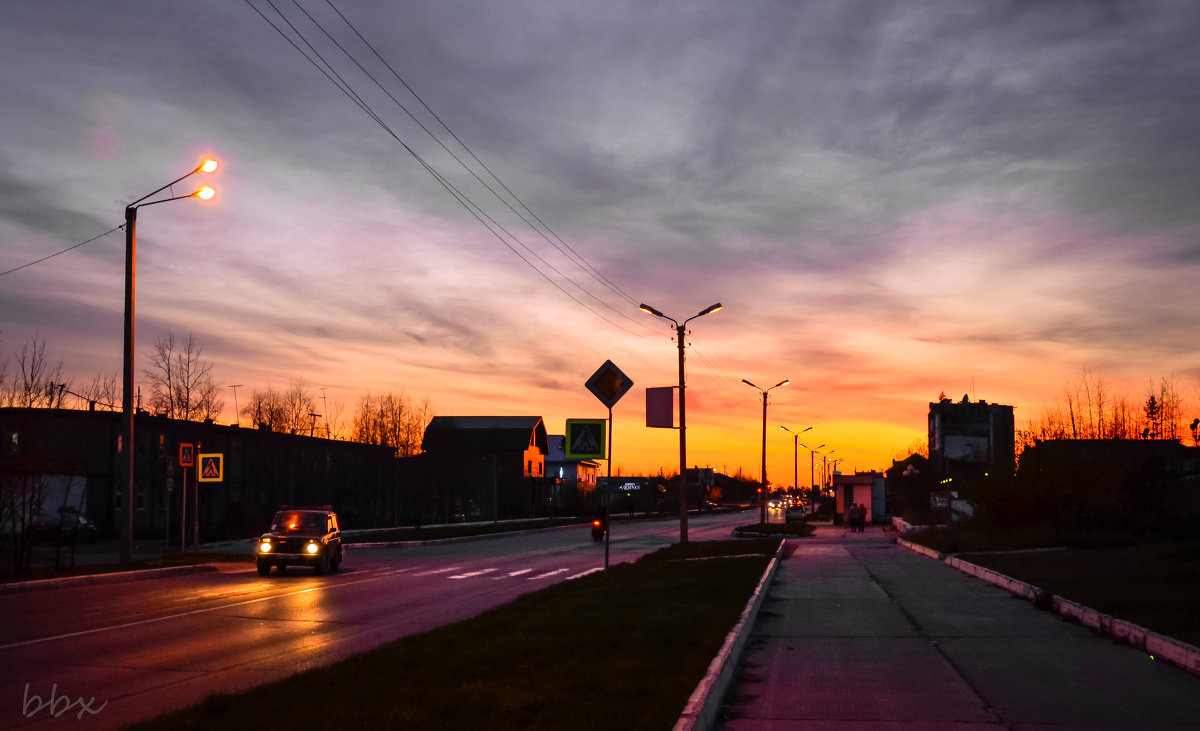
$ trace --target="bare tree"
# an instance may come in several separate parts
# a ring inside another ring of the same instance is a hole
[[[151,409],[175,419],[198,421],[215,418],[219,414],[223,404],[220,394],[220,383],[215,380],[212,373],[213,363],[201,359],[202,349],[190,332],[182,344],[177,345],[174,333],[170,331],[166,336],[158,339],[150,352],[151,367],[144,372],[150,386],[149,402]]]
[[[374,396],[369,393],[363,396],[354,417],[351,439],[358,442],[395,447],[399,456],[406,457],[419,453],[425,429],[431,417],[431,407],[427,398],[417,407],[405,393],[390,393]]]
[[[10,406],[58,408],[62,406],[67,386],[62,377],[62,359],[52,366],[47,359],[45,351],[46,344],[40,335],[35,333],[16,355],[17,371],[5,395],[5,400]]]
[[[242,409],[241,415],[245,417],[260,428],[281,429],[284,422],[282,397],[269,386],[264,390],[256,389],[252,390],[248,401]]]
[[[94,376],[89,384],[81,389],[79,396],[89,403],[89,408],[105,411],[113,411],[118,410],[121,399],[119,377],[117,373],[110,374],[98,374]]]
[[[249,400],[242,409],[241,415],[260,427],[265,427],[277,432],[308,433],[314,429],[315,420],[312,414],[316,411],[314,398],[308,389],[303,379],[295,379],[286,391],[277,391],[270,385],[264,390],[255,389],[251,392]]]

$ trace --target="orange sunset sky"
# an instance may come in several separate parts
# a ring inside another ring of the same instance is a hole
[[[676,351],[670,323],[637,310],[644,301],[680,321],[719,301],[725,309],[690,322],[687,354],[689,463],[759,476],[762,397],[740,380],[772,386],[768,420],[768,475],[774,484],[792,484],[794,428],[849,470],[880,469],[925,433],[928,404],[940,394],[1014,405],[1020,429],[1088,370],[1140,405],[1151,383],[1170,376],[1200,417],[1200,312],[1194,295],[1200,263],[1200,56],[1192,50],[1200,22],[1193,3],[768,2],[302,2],[296,5],[249,3],[165,3],[8,0],[0,13],[0,358],[9,359],[36,335],[74,383],[121,371],[124,206],[215,155],[219,171],[188,179],[219,190],[213,201],[184,200],[144,209],[138,219],[137,372],[156,337],[193,333],[225,386],[241,384],[237,396],[303,379],[322,409],[349,418],[362,394],[400,390],[440,415],[540,415],[555,434],[567,419],[606,416],[583,382],[609,358],[637,383],[615,409],[614,464],[626,473],[678,469],[677,433],[644,427],[644,387],[676,384]],[[234,393],[226,388],[223,422],[234,422]],[[808,484],[809,451],[801,449],[800,484]]]

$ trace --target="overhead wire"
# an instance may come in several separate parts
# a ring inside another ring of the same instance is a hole
[[[567,254],[472,169],[398,99],[368,70],[316,19],[295,0],[293,4],[365,75],[398,107],[427,134],[469,174],[515,215],[561,253]],[[553,272],[572,284],[581,292],[618,315],[638,325],[642,324],[598,297],[568,276],[527,245],[517,236],[494,220],[491,216],[485,216],[531,255]],[[453,132],[411,89],[408,85],[358,32],[355,27],[345,20],[347,25],[413,95],[447,131],[489,174],[507,192],[533,217],[540,221],[507,187],[486,165],[479,160]],[[614,290],[636,305],[633,299],[618,290]],[[586,273],[591,273],[576,261],[571,260]],[[337,8],[330,3],[331,7],[342,17]],[[478,207],[473,201],[472,206]]]
[[[124,224],[121,224],[103,233],[84,241],[59,251],[36,260],[8,270],[0,272],[0,277],[27,268],[76,249],[104,237],[124,228]]]
[[[510,238],[550,270],[601,304],[642,327],[646,327],[643,323],[633,320],[602,300],[547,261],[524,243],[521,239],[499,223],[420,155],[397,134],[372,107],[315,47],[275,4],[272,0],[265,1],[292,31],[308,48],[310,52],[305,52],[283,29],[269,18],[249,0],[244,1],[295,49],[311,63],[398,143],[463,206],[502,243],[528,266],[549,283],[586,309],[607,322],[635,336],[650,339],[610,319],[594,309],[567,290],[515,248],[504,236]],[[456,155],[452,152],[405,107],[367,70],[310,14],[297,4],[302,13],[366,75],[416,122],[483,185],[512,210],[512,206],[482,180]],[[515,210],[513,211],[532,228],[538,229]],[[489,169],[489,173],[503,187],[507,188]],[[352,28],[357,35],[361,36],[356,29]]]
[[[572,258],[584,271],[613,292],[636,306],[639,302],[623,290],[597,269],[556,233],[513,191],[494,173],[424,100],[362,34],[331,0],[325,1],[372,53],[458,144],[487,172],[489,176],[499,184],[505,192],[536,220],[541,227],[571,253],[567,258]],[[530,224],[545,239],[557,248],[560,248],[536,227]],[[504,200],[488,186],[489,190],[499,199]],[[416,117],[410,114],[416,122]]]

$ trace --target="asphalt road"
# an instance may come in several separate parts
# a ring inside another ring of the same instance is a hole
[[[213,692],[243,689],[349,656],[391,640],[465,619],[545,586],[603,568],[604,545],[591,542],[588,525],[575,528],[424,546],[349,549],[340,572],[320,578],[301,566],[261,578],[251,564],[222,564],[217,572],[130,582],[0,595],[0,728],[51,728],[108,729],[197,702]],[[626,562],[679,540],[678,520],[651,522],[615,522],[609,563]],[[729,538],[731,528],[748,522],[748,514],[691,515],[688,536],[693,541]]]

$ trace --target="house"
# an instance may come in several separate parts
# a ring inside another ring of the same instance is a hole
[[[548,435],[548,452],[545,458],[545,477],[552,481],[552,490],[549,500],[552,507],[551,512],[559,514],[581,512],[581,506],[587,506],[594,499],[598,479],[599,463],[591,459],[568,459],[565,455],[565,435]]]
[[[429,475],[435,482],[434,491],[448,501],[455,517],[461,520],[493,520],[536,517],[550,512],[553,482],[545,476],[545,457],[548,451],[548,438],[542,418],[537,416],[440,416],[433,418],[426,429],[421,447],[430,466]]]

